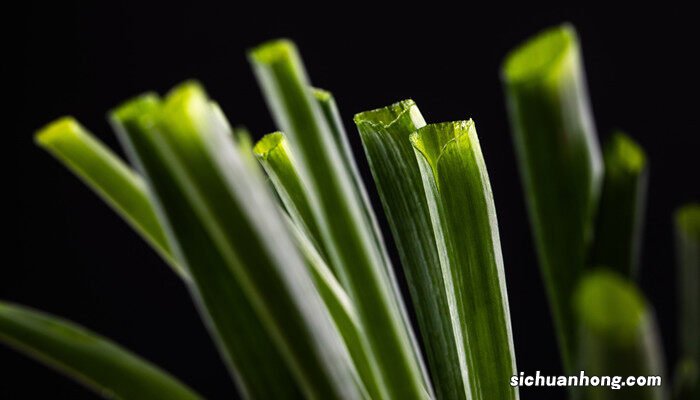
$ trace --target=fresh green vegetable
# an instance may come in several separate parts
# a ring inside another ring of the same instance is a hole
[[[436,395],[443,399],[457,399],[466,398],[467,392],[466,383],[463,378],[464,360],[460,359],[448,305],[447,289],[444,282],[427,201],[419,168],[409,136],[419,128],[424,126],[425,122],[413,100],[406,100],[386,107],[357,114],[355,119],[369,163],[400,257],[416,312]],[[434,310],[446,310],[441,313]]]
[[[149,184],[159,216],[168,233],[170,242],[178,260],[188,267],[193,281],[188,287],[206,325],[220,350],[222,356],[240,390],[248,398],[294,398],[301,395],[300,389],[272,337],[259,318],[253,302],[246,295],[242,285],[232,272],[223,254],[186,197],[184,185],[179,182],[173,170],[172,157],[168,159],[167,148],[161,144],[160,133],[157,126],[160,115],[161,102],[156,96],[147,94],[126,103],[111,113],[111,121],[126,150]]]
[[[509,53],[504,63],[502,75],[519,164],[523,180],[541,268],[553,313],[564,365],[567,371],[573,371],[573,355],[575,351],[577,330],[571,302],[571,295],[582,273],[587,257],[587,251],[593,230],[593,219],[600,189],[602,166],[599,147],[590,108],[578,40],[574,29],[569,24],[544,31]]]
[[[518,399],[518,389],[505,384],[516,371],[510,317],[496,215],[490,184],[473,120],[425,125],[410,136],[418,162],[429,209],[447,294],[453,329],[461,364],[467,399]]]
[[[386,389],[374,370],[372,358],[367,339],[359,322],[355,308],[327,262],[327,256],[318,250],[321,242],[320,232],[311,213],[308,191],[299,174],[298,165],[291,153],[284,135],[280,131],[265,136],[254,146],[254,152],[270,178],[277,193],[290,217],[290,226],[306,259],[316,283],[317,288],[345,340],[360,375],[373,398],[383,398],[387,396]]]
[[[412,100],[357,114],[354,119],[396,244],[420,330],[421,351],[410,323],[394,271],[332,93],[311,87],[297,50],[291,42],[278,39],[251,50],[249,58],[279,130],[255,143],[245,128],[232,126],[221,109],[196,82],[184,82],[161,99],[153,93],[139,96],[114,109],[108,117],[135,169],[125,163],[70,116],[58,120],[39,131],[35,141],[70,169],[124,218],[181,276],[244,399],[519,399],[518,389],[508,384],[516,369],[504,268],[492,191],[474,124],[471,120],[428,125]],[[629,278],[637,274],[647,170],[644,151],[624,134],[615,134],[604,150],[604,172],[590,110],[578,40],[572,27],[565,25],[545,31],[513,51],[505,60],[502,75],[537,249],[566,370],[604,376],[663,376],[662,361],[653,312]],[[192,390],[160,370],[102,338],[61,320],[0,301],[0,341],[59,369],[109,398],[199,398]],[[676,215],[681,309],[681,362],[677,368],[674,395],[678,400],[697,398],[700,324],[700,206],[695,204],[682,208]],[[656,399],[664,397],[664,387],[637,387],[618,390],[588,387],[571,390],[575,399]],[[598,264],[610,269],[585,270]]]
[[[360,323],[354,305],[345,292],[322,257],[308,237],[289,219],[290,230],[294,233],[298,244],[307,262],[318,291],[344,340],[359,375],[367,389],[370,398],[375,399],[388,398],[387,390],[374,368],[374,357],[369,348],[365,332]]]
[[[390,262],[384,244],[380,228],[372,208],[371,202],[364,185],[352,152],[350,143],[345,129],[333,94],[329,91],[317,88],[313,88],[312,92],[331,131],[335,144],[341,155],[344,164],[344,168],[351,173],[355,193],[362,205],[366,220],[365,224],[373,226],[374,239],[377,247],[381,249],[385,258],[385,266],[396,296],[400,300],[402,297],[400,291],[396,285],[394,272],[390,267]]]
[[[160,369],[106,339],[75,325],[57,318],[19,306],[0,301],[0,340],[25,353],[65,373],[89,387],[105,397],[116,397],[126,399],[171,400],[200,399],[199,395]]]
[[[214,115],[204,92],[198,84],[186,83],[174,89],[162,104],[152,135],[164,157],[165,164],[184,195],[178,196],[168,192],[158,197],[167,213],[167,203],[184,197],[221,254],[226,264],[252,305],[306,396],[314,398],[359,398],[363,390],[340,337],[323,303],[275,205],[259,175],[251,172],[241,154],[237,151],[227,127]],[[185,219],[176,213],[166,219],[172,224]]]
[[[392,398],[423,398],[432,390],[424,374],[419,353],[412,340],[412,335],[390,266],[383,250],[378,245],[374,228],[367,223],[360,198],[354,189],[351,172],[344,169],[341,151],[337,147],[333,134],[319,106],[310,93],[308,80],[296,48],[291,42],[282,40],[266,43],[250,52],[250,59],[278,128],[287,134],[291,148],[298,157],[302,180],[308,184],[314,216],[321,229],[324,247],[329,249],[330,263],[338,268],[340,281],[356,305],[360,320],[366,332],[372,352],[375,356],[376,366]]]
[[[314,244],[320,251],[323,258],[328,259],[328,252],[323,245],[323,240],[320,227],[314,217],[312,209],[312,201],[307,185],[302,180],[298,164],[293,158],[287,140],[282,132],[274,132],[263,137],[254,147],[253,151],[264,168],[285,208],[294,222]]]
[[[154,211],[143,180],[115,154],[71,117],[63,117],[41,129],[36,136],[36,143],[48,151],[80,178],[135,229],[183,278],[187,274],[173,259],[166,237]]]

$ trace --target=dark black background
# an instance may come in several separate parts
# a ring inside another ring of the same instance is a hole
[[[60,115],[72,114],[115,149],[117,145],[104,119],[105,112],[124,99],[147,90],[163,91],[186,78],[199,78],[235,124],[245,124],[258,136],[274,128],[245,57],[245,50],[262,41],[286,35],[297,42],[314,85],[334,91],[367,183],[372,183],[351,118],[354,113],[412,96],[430,122],[471,117],[476,121],[495,196],[503,248],[518,367],[523,372],[560,373],[560,368],[552,328],[532,244],[499,81],[499,66],[506,52],[525,38],[550,25],[570,20],[579,30],[597,127],[604,140],[613,128],[623,128],[647,149],[651,168],[641,284],[657,314],[669,366],[676,362],[675,290],[671,216],[676,206],[700,198],[697,119],[697,23],[686,10],[667,8],[654,10],[569,7],[515,8],[506,5],[457,9],[438,8],[436,4],[397,4],[387,7],[331,3],[305,8],[300,5],[282,7],[266,2],[230,2],[225,6],[197,2],[156,4],[115,2],[90,2],[31,7],[20,14],[6,15],[16,27],[8,36],[17,54],[5,59],[6,85],[19,86],[13,97],[18,108],[5,108],[4,120],[11,121],[12,131],[4,131],[5,157],[15,161],[8,170],[13,187],[5,197],[13,202],[6,215],[5,234],[11,236],[0,272],[0,297],[67,317],[107,336],[160,365],[210,398],[230,398],[236,394],[182,284],[139,238],[70,173],[31,143],[34,130]],[[0,345],[0,398],[93,398],[91,393],[42,366]],[[524,399],[563,398],[564,390],[522,389]]]

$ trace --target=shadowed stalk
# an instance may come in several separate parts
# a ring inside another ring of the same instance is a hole
[[[644,210],[648,175],[646,157],[643,150],[630,138],[622,133],[616,133],[604,147],[604,157],[605,171],[591,255],[591,265],[603,265],[628,277],[635,278],[638,273]]]
[[[662,379],[657,386],[627,386],[616,390],[609,387],[597,387],[591,386],[574,389],[577,398],[588,400],[607,399],[631,400],[664,399],[663,363],[662,352],[659,346],[658,333],[653,313],[641,294],[633,284],[617,273],[607,270],[596,270],[585,275],[575,293],[574,299],[577,315],[580,319],[579,370],[584,371],[587,376],[621,376],[623,380],[630,376],[647,378],[658,375]]]
[[[700,204],[689,204],[677,211],[675,217],[675,223],[677,255],[679,270],[678,276],[680,299],[680,316],[681,348],[683,354],[693,359],[696,363],[700,363],[700,311]]]
[[[677,274],[678,284],[680,348],[681,361],[677,367],[676,376],[676,399],[680,400],[697,398],[700,393],[700,344],[698,340],[700,336],[700,204],[688,204],[678,210],[675,215],[675,232],[678,270]]]
[[[700,398],[700,369],[697,363],[693,360],[689,358],[684,358],[677,364],[674,376],[672,400],[695,400]]]

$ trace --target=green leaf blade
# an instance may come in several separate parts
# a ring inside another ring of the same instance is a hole
[[[81,179],[135,229],[154,249],[160,255],[185,279],[187,274],[173,259],[165,234],[156,215],[142,179],[116,155],[71,117],[64,117],[53,122],[40,130],[36,136],[36,143],[49,152]]]
[[[323,258],[310,240],[299,227],[289,219],[290,230],[296,237],[298,244],[311,271],[315,284],[337,327],[343,338],[357,370],[368,391],[369,397],[373,399],[388,398],[388,393],[376,368],[376,362],[373,355],[370,351],[365,333],[360,324],[354,305],[335,277]]]
[[[349,141],[333,94],[329,91],[317,88],[313,88],[312,92],[331,131],[335,144],[341,155],[345,170],[350,171],[354,187],[354,191],[362,205],[366,221],[365,223],[373,228],[376,245],[385,252],[384,245],[382,240],[381,231],[372,208],[370,200],[355,161]],[[386,252],[384,256],[388,259]],[[393,275],[390,279],[394,280]]]
[[[496,215],[488,176],[473,121],[464,121],[426,125],[410,136],[421,169],[426,195],[429,201],[435,239],[441,259],[442,270],[453,320],[453,328],[464,368],[463,372],[467,390],[467,398],[480,399],[519,399],[518,388],[505,384],[516,372],[510,317]]]
[[[292,154],[284,134],[279,131],[265,136],[254,146],[254,152],[265,170],[290,217],[290,225],[314,278],[316,285],[344,339],[361,377],[367,386],[372,398],[388,398],[387,389],[382,383],[364,331],[361,327],[354,306],[337,279],[338,273],[326,263],[327,255],[318,250],[323,242],[319,228],[312,214],[308,190],[300,175],[299,166]]]
[[[265,136],[257,142],[253,150],[267,174],[286,209],[294,222],[308,237],[320,251],[323,257],[327,259],[329,253],[325,249],[320,227],[313,214],[312,203],[308,189],[302,179],[297,162],[293,158],[287,140],[282,132],[275,132]]]
[[[394,238],[396,243],[415,309],[433,383],[438,398],[449,399],[467,398],[450,315],[435,310],[448,310],[447,298],[427,202],[419,169],[409,135],[426,124],[413,100],[406,100],[386,107],[357,114],[354,119],[361,137],[367,158]]]
[[[174,88],[166,98],[159,116],[159,124],[161,144],[172,156],[169,162],[189,201],[249,299],[306,396],[322,398],[360,398],[362,391],[346,350],[339,335],[318,294],[272,198],[259,173],[251,170],[234,144],[229,131],[212,115],[208,99],[203,89],[197,83],[189,82]]]
[[[371,209],[355,161],[347,135],[344,128],[334,96],[331,92],[318,88],[312,88],[313,97],[321,110],[322,114],[328,125],[335,143],[335,147],[338,149],[343,161],[344,169],[351,172],[352,178],[356,193],[360,195],[366,209]],[[367,212],[372,215],[371,212]]]
[[[343,168],[343,160],[327,122],[309,90],[310,86],[299,55],[291,41],[280,40],[264,44],[253,50],[249,56],[260,85],[279,129],[287,134],[294,153],[299,155],[302,177],[313,194],[315,217],[321,227],[324,241],[330,252],[330,263],[338,266],[339,279],[356,305],[361,322],[367,333],[371,347],[392,397],[409,399],[422,398],[432,390],[423,370],[419,351],[412,340],[412,333],[390,266],[382,248],[378,247],[373,227],[368,225],[358,195],[354,192],[351,173]]]
[[[55,368],[89,387],[103,396],[130,399],[180,399],[185,400],[202,398],[189,388],[158,368],[106,339],[66,321],[16,305],[0,301],[0,340],[34,358]]]
[[[570,297],[583,270],[593,226],[593,219],[599,195],[602,170],[600,153],[590,108],[578,40],[574,29],[569,24],[544,31],[510,53],[504,63],[502,75],[512,130],[542,272],[557,330],[560,350],[565,370],[572,371],[577,329]]]
[[[246,296],[241,285],[231,272],[223,256],[197,215],[168,163],[166,154],[157,137],[156,123],[160,106],[160,101],[138,98],[120,107],[111,115],[112,123],[124,146],[149,183],[155,203],[178,258],[191,270],[192,282],[189,288],[202,317],[237,385],[246,398],[285,398],[292,399],[301,397],[301,391],[269,333],[260,320],[252,303]]]
[[[255,397],[295,398],[301,395],[297,386],[269,337],[258,320],[249,302],[243,295],[239,285],[226,276],[220,279],[214,271],[209,279],[203,279],[191,290],[201,312],[240,388],[246,396]],[[84,174],[86,184],[114,204],[115,210],[120,214],[126,214],[125,218],[134,221],[132,226],[146,227],[155,235],[162,235],[157,248],[165,260],[189,280],[188,275],[172,253],[151,201],[147,188],[141,177],[73,120],[56,122],[48,135],[40,131],[37,141],[44,147],[56,154],[60,160],[79,175]],[[112,122],[117,125],[117,130],[122,130],[147,109],[154,110],[159,102],[155,95],[148,94],[124,105],[112,114]],[[223,261],[212,253],[199,259],[195,255],[192,263],[206,268],[210,263],[222,265]],[[194,247],[206,241],[198,240],[207,236],[202,227],[194,223],[183,231],[194,234]],[[230,293],[228,305],[218,307],[210,294],[219,291]],[[157,154],[154,143],[141,141],[138,145],[143,154]],[[227,314],[235,309],[232,322]],[[274,380],[277,384],[272,386],[267,383]],[[132,140],[121,137],[123,142]],[[135,139],[144,138],[136,134]],[[208,289],[211,285],[218,289]],[[136,125],[130,125],[133,131]],[[228,287],[220,287],[219,283]]]

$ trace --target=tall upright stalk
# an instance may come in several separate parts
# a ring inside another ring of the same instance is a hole
[[[285,135],[281,132],[275,132],[266,135],[255,144],[253,151],[266,172],[283,204],[294,223],[298,226],[313,243],[323,257],[328,260],[328,254],[321,233],[321,229],[313,215],[311,194],[299,171],[299,165],[293,156]],[[333,265],[329,266],[333,269]]]
[[[292,398],[301,394],[299,387],[267,330],[261,322],[251,301],[245,294],[241,284],[231,272],[223,256],[190,205],[186,202],[184,192],[167,163],[156,138],[157,132],[156,126],[161,100],[154,95],[143,95],[121,105],[110,114],[110,120],[128,155],[149,183],[149,191],[174,251],[173,256],[186,267],[192,278],[188,288],[215,343],[238,388],[246,398],[269,396]],[[273,388],[266,383],[270,379],[276,379],[280,384]]]
[[[130,124],[120,131],[153,188],[159,209],[180,259],[187,263],[195,283],[209,282],[206,290],[199,290],[203,294],[210,294],[216,303],[206,303],[208,311],[218,311],[225,319],[232,309],[216,308],[219,300],[231,295],[241,295],[248,299],[276,348],[305,396],[315,398],[361,398],[363,390],[356,378],[348,356],[334,325],[312,283],[311,278],[258,174],[251,173],[244,158],[237,150],[228,129],[214,113],[204,91],[195,83],[186,83],[173,90],[162,104],[152,110],[132,116],[130,112],[118,113]],[[220,336],[234,346],[240,346],[233,331]],[[275,388],[267,382],[268,390],[277,390],[282,397],[295,397],[294,393]],[[260,351],[262,346],[255,343],[249,351]]]
[[[600,190],[602,167],[599,147],[589,104],[581,53],[575,31],[570,25],[563,25],[543,32],[512,51],[505,60],[502,74],[515,145],[523,181],[541,269],[554,319],[565,369],[572,371],[577,329],[570,296],[583,270],[593,226],[593,218]]]
[[[409,137],[414,132],[425,125],[425,121],[413,100],[405,100],[386,107],[357,114],[354,119],[357,126],[382,203],[396,244],[412,298],[436,394],[439,399],[466,399],[467,391],[462,374],[462,367],[450,316],[446,288],[441,269],[439,256],[420,170]],[[442,309],[446,312],[434,312]]]
[[[318,228],[312,215],[308,190],[299,173],[299,166],[292,153],[282,132],[274,132],[263,137],[254,147],[254,152],[268,175],[276,192],[288,214],[290,227],[295,236],[315,280],[316,285],[343,337],[357,369],[372,398],[384,398],[388,396],[387,390],[374,366],[374,358],[370,351],[365,333],[359,321],[354,304],[337,280],[337,274],[328,263],[327,252],[322,251],[320,246],[323,242]]]
[[[595,266],[605,266],[629,277],[636,277],[638,273],[644,210],[648,175],[646,157],[643,149],[627,136],[618,132],[604,146],[604,159],[605,171],[591,254],[591,264]]]
[[[374,228],[367,223],[360,198],[354,191],[351,173],[343,166],[343,158],[327,122],[309,90],[310,86],[300,58],[293,44],[284,40],[270,42],[255,49],[250,53],[250,58],[268,104],[279,128],[287,134],[294,153],[299,155],[301,178],[308,183],[312,196],[314,215],[321,228],[324,244],[329,250],[330,262],[338,266],[340,280],[357,307],[359,317],[367,333],[370,347],[376,358],[377,366],[392,398],[412,399],[422,398],[433,391],[424,376],[419,354],[411,339],[412,335],[393,278],[393,272],[375,238]]]
[[[410,136],[420,170],[438,251],[458,355],[467,399],[519,399],[518,388],[505,384],[516,371],[510,316],[496,214],[490,183],[473,120],[426,125]]]
[[[681,353],[700,363],[700,313],[700,204],[688,204],[677,211],[675,217],[675,227],[677,254],[677,260],[679,268],[678,274],[680,309],[680,333]]]
[[[680,400],[696,399],[700,394],[700,344],[697,339],[700,335],[700,204],[688,204],[678,209],[675,215],[675,230],[678,272],[677,273],[679,309],[679,325],[680,361],[676,369],[676,388],[675,399]]]

